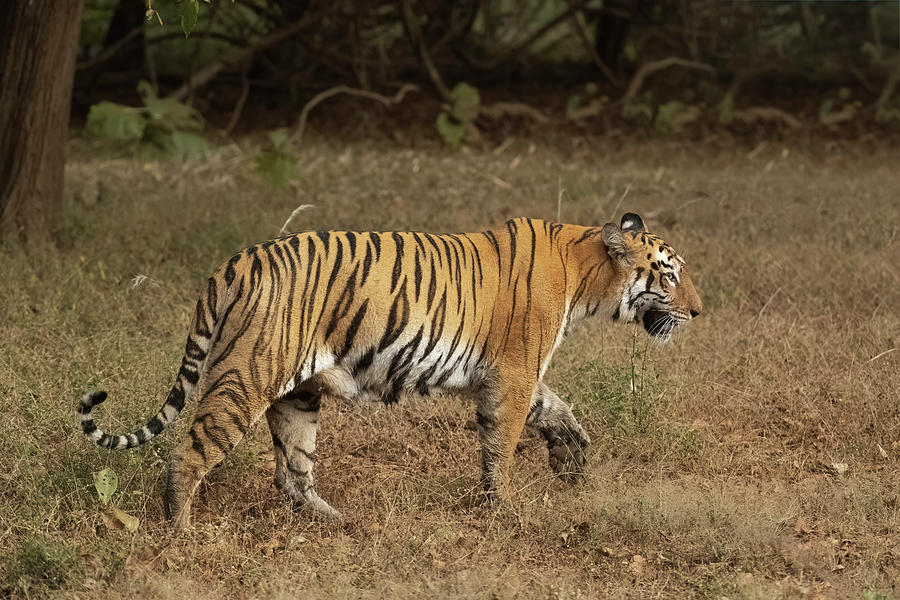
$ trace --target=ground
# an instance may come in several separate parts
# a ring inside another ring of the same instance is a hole
[[[189,163],[137,163],[78,139],[70,142],[65,223],[58,249],[0,250],[0,546],[0,591],[14,596],[195,597],[466,598],[897,598],[900,578],[900,220],[898,155],[870,141],[806,143],[716,141],[621,142],[577,136],[554,141],[515,138],[453,153],[432,142],[358,140],[342,143],[309,135],[304,141],[299,180],[285,191],[268,189],[253,170],[255,147],[251,140],[221,147],[209,160]],[[174,534],[161,514],[166,457],[190,424],[190,412],[157,441],[134,451],[110,453],[83,440],[75,412],[78,395],[99,386],[111,393],[96,418],[107,431],[129,432],[158,410],[176,374],[195,298],[211,270],[239,247],[277,235],[291,212],[301,203],[315,206],[297,214],[286,228],[476,230],[522,215],[598,225],[635,210],[689,262],[706,311],[668,346],[654,346],[641,331],[602,320],[586,324],[561,346],[546,379],[571,404],[593,439],[586,480],[571,487],[552,476],[541,440],[526,434],[516,457],[509,504],[491,508],[474,503],[479,455],[470,400],[452,397],[412,401],[397,406],[330,404],[324,407],[319,448],[319,493],[348,517],[343,524],[324,523],[291,508],[273,487],[271,441],[262,425],[205,481],[195,505],[193,530]],[[118,489],[106,508],[98,500],[93,475],[108,466],[118,474]],[[121,526],[113,508],[140,519],[134,532]]]

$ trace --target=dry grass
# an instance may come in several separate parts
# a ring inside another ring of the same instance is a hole
[[[252,151],[232,146],[202,165],[142,164],[109,158],[80,141],[73,142],[67,180],[71,197],[60,251],[0,252],[0,546],[0,590],[16,596],[286,597],[313,595],[338,598],[419,597],[574,598],[618,597],[785,598],[896,598],[892,583],[900,580],[900,268],[897,154],[854,145],[831,151],[766,146],[756,150],[662,143],[616,148],[587,138],[541,148],[538,140],[514,140],[501,150],[452,154],[428,144],[411,149],[378,142],[307,141],[299,185],[288,193],[266,190],[252,172]],[[112,397],[98,418],[110,430],[129,430],[157,409],[174,377],[195,295],[208,272],[240,246],[274,235],[298,204],[314,204],[291,221],[294,228],[469,230],[520,214],[555,219],[560,187],[562,220],[596,224],[636,209],[689,260],[706,303],[706,313],[669,348],[655,348],[632,330],[597,321],[583,328],[560,349],[548,378],[576,409],[595,441],[587,481],[571,488],[552,478],[541,442],[529,436],[521,446],[512,481],[517,490],[510,505],[494,510],[472,504],[478,454],[469,403],[452,397],[394,407],[327,405],[321,435],[320,493],[350,517],[342,526],[315,521],[287,506],[271,485],[270,442],[261,427],[206,481],[196,504],[195,530],[174,536],[161,519],[165,456],[190,423],[188,417],[155,444],[127,453],[110,453],[83,442],[73,411],[82,390],[102,384]],[[121,476],[114,504],[142,519],[135,533],[108,527],[93,489],[92,474],[107,465]]]

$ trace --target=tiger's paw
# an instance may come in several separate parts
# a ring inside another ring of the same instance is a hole
[[[549,461],[551,469],[566,481],[573,482],[583,478],[587,461],[586,450],[590,440],[579,431],[576,435],[561,437],[548,441]]]
[[[294,500],[303,507],[309,509],[318,517],[339,522],[343,521],[343,516],[339,511],[333,508],[312,489],[308,489],[300,499]]]

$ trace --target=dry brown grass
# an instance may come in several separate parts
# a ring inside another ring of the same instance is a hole
[[[278,193],[264,188],[252,171],[253,148],[225,147],[209,162],[182,166],[111,159],[82,141],[73,142],[67,181],[71,193],[61,250],[0,255],[0,549],[0,589],[17,596],[285,597],[380,598],[461,597],[531,598],[662,597],[741,598],[895,598],[893,583],[900,580],[900,272],[897,153],[854,145],[833,149],[698,147],[672,141],[619,148],[585,137],[544,149],[540,140],[513,140],[500,151],[449,152],[428,143],[405,149],[383,142],[307,141],[297,189]],[[321,434],[320,493],[349,517],[340,527],[291,510],[271,485],[270,441],[259,427],[206,482],[196,503],[195,530],[173,536],[162,519],[161,496],[166,454],[190,423],[187,417],[157,443],[129,453],[109,453],[82,441],[73,410],[78,393],[97,384],[111,391],[99,421],[110,430],[129,430],[157,409],[175,374],[194,297],[209,271],[241,245],[273,236],[297,204],[317,205],[294,218],[294,228],[469,230],[521,215],[556,218],[559,187],[567,189],[560,209],[565,222],[600,223],[636,209],[689,260],[706,303],[706,313],[670,347],[656,348],[630,329],[598,321],[583,328],[560,349],[548,378],[574,406],[595,441],[586,482],[571,488],[552,478],[541,442],[526,437],[513,472],[514,498],[499,510],[472,505],[478,454],[470,404],[455,397],[413,402],[398,407],[327,405]],[[114,504],[142,519],[134,534],[106,526],[90,476],[107,465],[121,476]],[[133,287],[136,274],[152,278]]]

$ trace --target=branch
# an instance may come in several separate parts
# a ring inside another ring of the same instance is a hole
[[[780,122],[792,128],[798,128],[802,127],[802,122],[795,117],[780,109],[768,106],[758,106],[734,112],[734,118],[739,120],[747,124],[751,124],[757,121],[771,121]]]
[[[417,50],[421,61],[427,72],[434,86],[444,101],[448,102],[452,102],[449,90],[443,80],[440,74],[437,70],[429,54],[418,23],[410,5],[408,0],[400,0],[403,17],[410,40],[413,45]]]
[[[579,9],[571,15],[573,23],[586,49],[592,57],[596,66],[600,69],[607,81],[619,89],[622,84],[607,65],[605,63],[597,52],[595,46],[591,43],[588,35],[583,23],[578,16],[583,16],[583,12]],[[573,3],[567,0],[567,3],[571,8]]]
[[[706,64],[688,60],[673,56],[668,58],[643,64],[632,79],[625,94],[619,102],[621,105],[627,105],[637,94],[640,90],[646,78],[655,72],[661,70],[674,66],[679,66],[692,69],[703,70],[714,73],[716,69]]]
[[[106,61],[121,50],[128,43],[139,35],[143,34],[144,28],[144,23],[132,29],[122,38],[109,46],[105,48],[94,57],[88,60],[76,63],[75,70],[83,70],[94,66]]]
[[[237,123],[242,113],[244,106],[249,95],[250,88],[248,79],[246,73],[242,73],[242,91],[233,111],[228,123],[224,131],[225,136],[229,135]]]
[[[496,120],[508,116],[518,116],[527,117],[536,122],[542,124],[550,123],[548,117],[536,109],[525,104],[514,102],[497,102],[487,106],[482,106],[478,115],[483,115]]]
[[[339,85],[321,92],[308,101],[301,112],[296,129],[290,140],[293,143],[299,142],[302,138],[306,125],[309,114],[313,108],[325,100],[336,95],[343,93],[355,96],[362,97],[377,101],[386,106],[389,106],[400,103],[408,92],[416,91],[420,88],[413,84],[404,84],[393,97],[387,97],[377,93],[365,90],[351,88],[345,85]]]
[[[882,89],[878,99],[875,104],[875,110],[877,114],[886,108],[889,101],[894,92],[895,89],[900,81],[900,66],[891,73]]]
[[[298,21],[269,33],[244,48],[240,48],[228,53],[221,59],[211,63],[193,75],[181,86],[169,95],[166,99],[181,100],[192,90],[196,90],[210,82],[215,76],[227,66],[240,62],[251,57],[260,51],[276,45],[306,28],[315,24],[325,15],[334,10],[332,5],[326,10],[320,11],[313,15],[309,15]]]
[[[507,50],[505,53],[486,62],[473,59],[460,52],[460,56],[470,65],[480,70],[489,71],[494,69],[522,52],[553,29],[565,21],[575,13],[583,8],[586,2],[583,0],[578,2],[574,2],[565,10],[555,18],[528,37]]]

